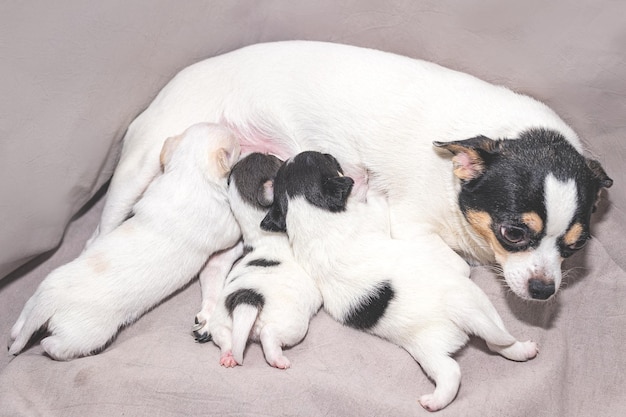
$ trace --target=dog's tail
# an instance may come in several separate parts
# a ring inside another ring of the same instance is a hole
[[[226,306],[232,317],[233,322],[232,335],[232,341],[233,345],[232,350],[234,359],[239,365],[243,364],[243,354],[252,328],[265,302],[263,295],[251,289],[239,289],[228,295],[225,301]]]

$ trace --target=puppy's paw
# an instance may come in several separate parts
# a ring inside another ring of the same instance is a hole
[[[211,342],[212,338],[209,332],[208,325],[208,318],[204,319],[201,311],[196,317],[194,326],[192,327],[192,331],[193,335],[197,342],[202,343]]]
[[[287,369],[291,367],[291,364],[287,357],[281,355],[274,359],[270,364],[272,366],[279,369]]]
[[[531,341],[519,342],[521,341],[517,341],[510,346],[504,347],[496,346],[489,344],[488,345],[491,350],[498,353],[506,358],[514,361],[518,361],[523,362],[532,359],[536,357],[538,353],[538,348],[536,343]]]
[[[224,353],[223,353],[220,358],[220,365],[229,368],[237,366],[238,364],[234,358],[232,354],[232,351],[228,351]]]
[[[421,396],[419,400],[420,405],[427,411],[434,412],[440,410],[448,404],[446,402],[442,402],[434,393],[432,394],[426,394]]]

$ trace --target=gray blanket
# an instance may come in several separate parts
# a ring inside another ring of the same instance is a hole
[[[626,3],[605,0],[504,2],[409,1],[313,2],[267,1],[149,1],[125,2],[115,0],[101,3],[67,2],[60,4],[11,3],[2,7],[0,34],[3,64],[0,68],[0,220],[0,332],[5,338],[27,299],[50,270],[76,257],[98,222],[104,190],[97,194],[112,172],[125,128],[175,72],[197,60],[256,42],[284,39],[315,39],[367,46],[434,61],[531,95],[553,107],[581,135],[590,155],[600,160],[616,184],[604,195],[593,223],[593,241],[564,264],[569,272],[557,299],[546,303],[524,303],[510,293],[488,267],[475,267],[471,277],[486,291],[514,336],[539,342],[540,356],[527,363],[514,363],[488,351],[483,341],[475,339],[456,355],[464,377],[457,399],[437,415],[498,417],[555,416],[626,416],[626,238],[626,144],[626,24]],[[194,342],[190,330],[201,299],[196,280],[129,327],[100,355],[59,363],[43,355],[37,344],[18,357],[0,356],[0,416],[147,416],[206,415],[398,416],[427,415],[416,399],[434,387],[408,353],[384,340],[341,326],[321,312],[313,321],[305,341],[288,351],[293,368],[283,371],[268,367],[257,344],[247,349],[245,366],[230,369],[220,368],[218,347]]]

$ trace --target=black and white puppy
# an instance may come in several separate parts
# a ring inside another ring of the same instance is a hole
[[[261,342],[266,360],[273,367],[284,369],[290,367],[290,361],[283,355],[282,347],[295,345],[305,337],[311,319],[321,307],[322,297],[314,281],[295,260],[287,236],[262,230],[260,224],[273,200],[272,181],[282,162],[276,157],[255,152],[240,161],[232,169],[229,180],[229,198],[232,211],[240,226],[245,247],[245,255],[235,265],[226,279],[225,286],[213,312],[203,312],[210,317],[208,322],[198,324],[195,333],[198,341],[205,341],[211,338],[221,349],[220,365],[231,367],[243,364],[244,350],[249,337]]]
[[[296,259],[315,279],[322,293],[325,310],[335,319],[347,325],[382,337],[406,349],[436,383],[435,391],[420,398],[421,405],[429,411],[436,411],[448,405],[457,394],[460,383],[460,368],[450,356],[467,342],[469,333],[486,339],[489,349],[517,362],[536,357],[537,349],[535,342],[518,342],[505,328],[499,315],[482,290],[468,278],[469,266],[453,254],[452,250],[444,246],[431,247],[418,239],[409,241],[392,239],[384,225],[389,221],[384,197],[368,193],[368,203],[348,200],[354,181],[345,176],[337,160],[330,155],[310,151],[302,153],[287,161],[278,172],[274,185],[274,204],[261,224],[265,230],[287,232]]]

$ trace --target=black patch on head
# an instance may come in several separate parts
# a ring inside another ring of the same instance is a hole
[[[275,156],[259,153],[252,153],[235,164],[232,169],[229,178],[229,184],[233,183],[244,201],[253,206],[261,209],[265,209],[271,204],[271,200],[268,201],[265,197],[264,186],[266,182],[272,180],[283,162]]]
[[[346,315],[342,322],[346,325],[361,330],[366,330],[375,326],[379,320],[384,314],[389,304],[394,297],[394,291],[389,281],[383,281],[373,288],[371,292],[367,294],[357,301],[350,311]]]
[[[230,315],[232,315],[232,313],[237,306],[241,304],[247,304],[255,307],[260,310],[263,308],[265,301],[263,295],[251,289],[240,289],[235,291],[227,296],[225,302],[225,306]]]
[[[354,182],[351,178],[342,176],[343,172],[338,162],[333,156],[313,151],[304,151],[283,164],[276,175],[274,182],[274,201],[268,214],[260,225],[264,230],[273,231],[286,231],[286,218],[288,198],[303,196],[308,202],[317,207],[332,212],[340,212],[344,210]]]
[[[575,180],[578,192],[578,205],[572,223],[579,222],[584,228],[584,235],[588,235],[590,219],[599,190],[611,185],[612,181],[597,162],[584,157],[558,132],[546,129],[529,129],[521,134],[518,139],[491,140],[483,137],[454,142],[460,146],[466,146],[476,152],[480,156],[484,169],[478,177],[467,181],[462,181],[459,196],[459,205],[464,214],[471,210],[488,212],[492,219],[492,230],[502,246],[510,252],[522,251],[538,246],[546,231],[536,233],[529,229],[522,220],[523,213],[536,212],[546,225],[547,218],[544,197],[545,178],[551,174],[560,181]],[[530,237],[527,245],[512,245],[500,234],[503,226],[527,229]]]
[[[280,261],[275,260],[271,260],[260,258],[262,259],[254,259],[248,262],[246,266],[267,267],[271,267],[280,265]]]

